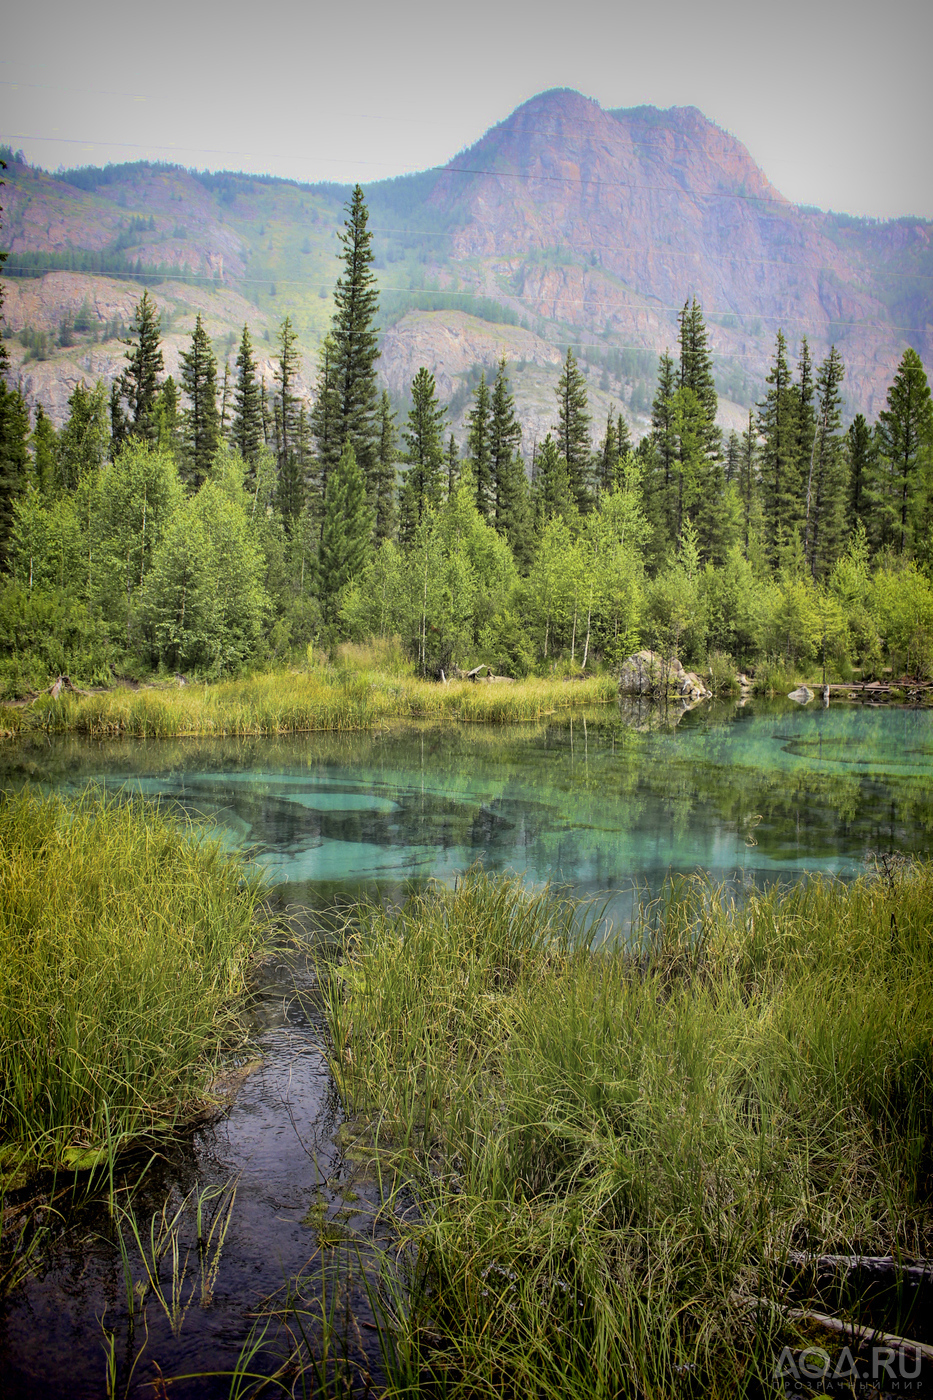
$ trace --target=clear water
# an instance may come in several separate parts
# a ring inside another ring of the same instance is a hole
[[[0,786],[34,784],[68,793],[95,782],[167,800],[204,819],[229,847],[251,852],[279,884],[281,902],[316,915],[361,895],[394,897],[429,878],[449,880],[479,860],[487,870],[520,872],[529,882],[565,884],[574,894],[598,896],[621,927],[630,919],[637,889],[657,891],[667,874],[704,870],[721,880],[765,882],[820,870],[851,878],[875,855],[933,851],[933,711],[831,707],[827,710],[756,702],[694,710],[673,727],[651,710],[603,711],[569,722],[490,728],[389,727],[374,733],[267,740],[194,740],[141,743],[34,739],[1,752]],[[177,1340],[159,1314],[150,1310],[150,1338],[134,1379],[152,1380],[154,1359],[167,1376],[232,1367],[257,1303],[303,1267],[318,1247],[316,1203],[331,1216],[347,1207],[339,1107],[323,1059],[313,1003],[313,974],[300,957],[270,967],[257,997],[254,1032],[264,1058],[223,1121],[199,1131],[152,1168],[138,1197],[138,1214],[156,1209],[167,1192],[239,1178],[237,1201],[212,1307],[192,1308]],[[117,1334],[124,1377],[134,1351],[111,1226],[98,1208],[71,1213],[36,1277],[0,1311],[0,1365],[6,1395],[104,1394],[101,1316]],[[180,1384],[178,1394],[228,1394],[229,1380]],[[368,1340],[366,1299],[356,1293],[352,1303]],[[357,1192],[361,1224],[372,1195],[363,1185]]]

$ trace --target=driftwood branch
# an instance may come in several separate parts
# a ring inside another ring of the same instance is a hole
[[[816,1255],[800,1251],[789,1251],[788,1262],[802,1268],[809,1268],[821,1273],[864,1273],[880,1278],[899,1276],[914,1285],[926,1281],[933,1282],[933,1261],[920,1260],[909,1264],[903,1263],[891,1256],[838,1255],[834,1254]]]
[[[854,1343],[879,1343],[897,1350],[907,1352],[933,1361],[933,1346],[881,1331],[870,1327],[843,1321],[837,1318],[808,1309],[794,1308],[772,1304],[775,1309],[789,1320],[808,1322]]]

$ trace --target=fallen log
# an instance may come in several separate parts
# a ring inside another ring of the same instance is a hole
[[[855,1344],[871,1343],[880,1344],[933,1361],[933,1346],[869,1327],[849,1322],[808,1309],[788,1307],[772,1303],[774,1308],[789,1320],[808,1322]]]
[[[846,1273],[861,1272],[881,1278],[899,1276],[915,1285],[925,1281],[933,1282],[933,1261],[922,1260],[912,1263],[902,1263],[892,1256],[837,1255],[833,1254],[815,1255],[800,1251],[789,1251],[788,1261],[795,1266],[814,1269],[818,1272]]]

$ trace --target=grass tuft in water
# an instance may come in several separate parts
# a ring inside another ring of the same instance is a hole
[[[112,801],[90,791],[74,804],[29,792],[0,799],[0,1141],[0,1168],[61,1164],[72,1169],[91,1169],[106,1163],[128,1140],[183,1118],[203,1090],[212,1057],[242,1034],[239,1012],[249,967],[264,934],[259,912],[263,891],[261,878],[167,815],[141,804]]]
[[[628,948],[594,943],[594,921],[573,905],[479,873],[414,900],[399,914],[370,910],[340,963],[321,968],[333,1068],[345,1107],[367,1126],[376,1159],[406,1174],[421,1205],[416,1221],[400,1217],[407,1305],[398,1309],[396,1394],[584,1397],[771,1394],[774,1360],[794,1326],[779,1309],[792,1297],[787,1271],[789,1251],[929,1257],[933,1243],[933,866],[845,885],[819,878],[788,891],[754,892],[740,909],[704,880],[684,881],[645,915]]]

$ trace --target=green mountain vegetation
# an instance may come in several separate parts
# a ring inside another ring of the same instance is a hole
[[[199,315],[180,359],[180,383],[165,371],[159,312],[148,288],[137,302],[119,379],[73,390],[61,430],[4,382],[0,404],[0,604],[3,684],[10,697],[43,687],[58,674],[106,685],[116,675],[183,671],[214,679],[304,656],[308,648],[395,637],[423,676],[437,677],[482,663],[511,676],[616,665],[644,644],[731,683],[737,668],[752,669],[761,684],[822,666],[839,679],[891,669],[933,675],[933,410],[927,377],[917,351],[905,350],[875,424],[860,415],[844,429],[840,399],[846,368],[838,348],[814,365],[805,339],[794,369],[779,330],[762,398],[741,433],[722,433],[709,329],[696,298],[678,314],[677,353],[660,356],[649,430],[633,450],[625,415],[613,412],[594,430],[585,373],[569,348],[552,400],[550,432],[527,453],[504,357],[491,384],[479,376],[461,449],[428,368],[417,370],[403,421],[377,386],[379,281],[369,212],[359,187],[347,201],[330,331],[324,339],[311,413],[299,395],[297,337],[289,314],[278,326],[270,386],[259,375],[247,325],[242,330],[234,374],[220,378],[213,341]]]

